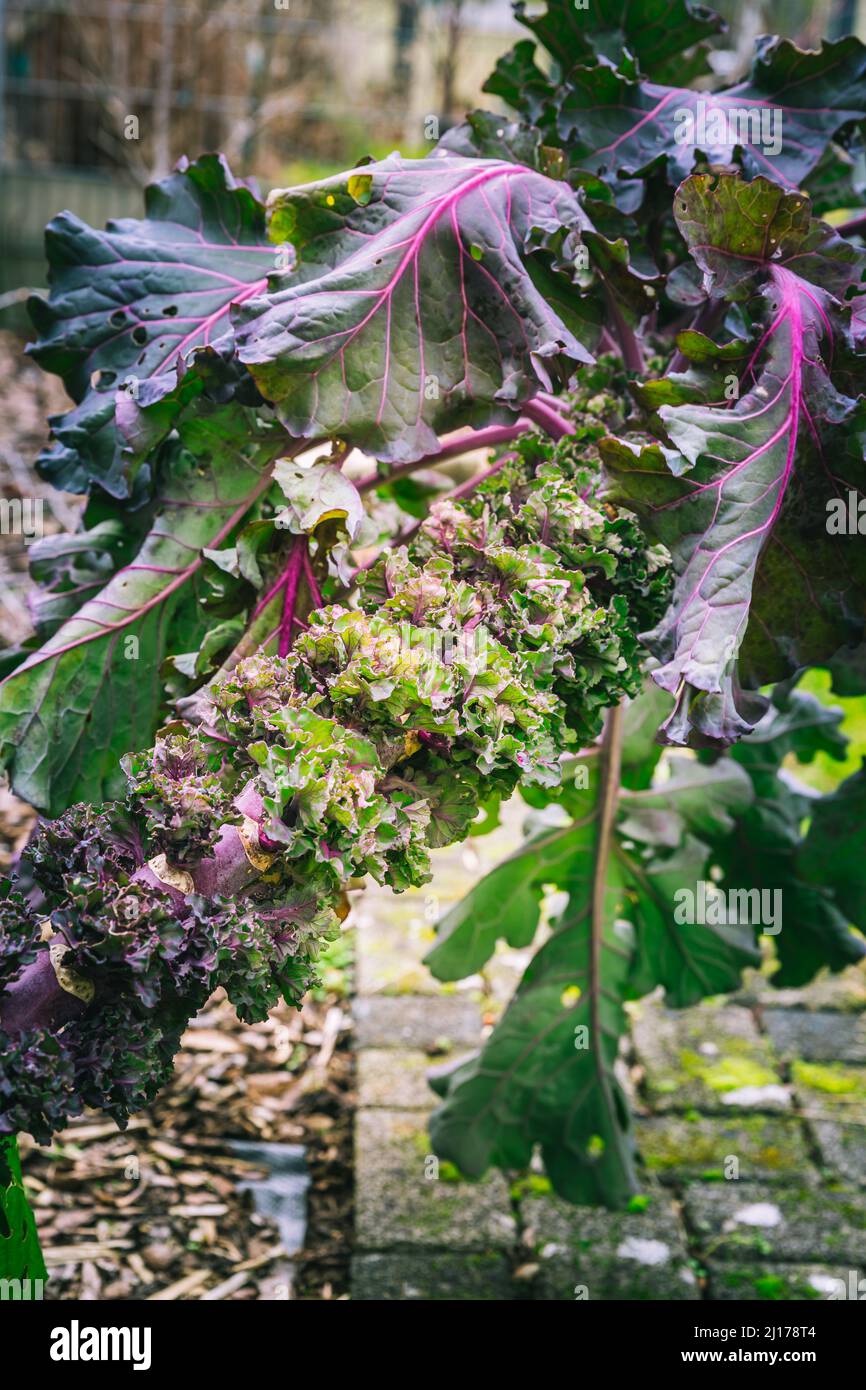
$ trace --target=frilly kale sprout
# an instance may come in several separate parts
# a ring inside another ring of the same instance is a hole
[[[562,755],[597,736],[603,711],[638,688],[637,632],[659,618],[669,589],[665,555],[647,546],[633,520],[594,500],[594,479],[573,439],[550,445],[533,435],[520,441],[496,473],[469,495],[435,503],[412,543],[386,552],[363,578],[353,607],[332,604],[314,612],[288,657],[249,657],[209,690],[206,717],[198,727],[173,724],[151,750],[125,758],[127,801],[100,813],[79,806],[42,828],[24,857],[35,907],[9,896],[0,905],[0,1050],[0,1134],[25,1128],[42,1140],[84,1105],[98,1105],[120,1121],[151,1100],[167,1077],[186,1022],[221,985],[244,1020],[262,1019],[281,997],[297,1006],[315,979],[317,954],[338,933],[347,881],[367,875],[400,891],[430,879],[430,849],[461,840],[490,794],[508,795],[519,782],[556,786]]]

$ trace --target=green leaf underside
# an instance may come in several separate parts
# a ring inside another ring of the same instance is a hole
[[[30,575],[39,587],[32,601],[34,622],[37,632],[42,639],[50,635],[100,590],[122,564],[130,560],[140,539],[130,526],[126,526],[116,517],[95,523],[90,529],[72,533],[59,533],[38,539],[29,549]]]
[[[802,866],[805,876],[820,887],[826,883],[830,866],[839,904],[847,919],[866,928],[866,857],[863,852],[863,828],[866,823],[866,774],[862,768],[843,782],[833,794],[825,797],[815,806],[811,807],[811,821],[802,856]]]
[[[655,75],[685,50],[725,28],[721,18],[701,5],[685,0],[594,0],[585,8],[576,7],[572,0],[547,0],[544,11],[528,13],[525,0],[519,0],[514,9],[517,20],[532,32],[555,59],[564,74],[577,64],[601,57],[616,65],[623,60],[623,50],[638,60],[644,75]],[[489,82],[485,89],[495,91]]]
[[[845,781],[835,794],[817,798],[799,790],[795,779],[781,774],[783,760],[809,763],[819,751],[838,760],[844,758],[846,741],[838,729],[842,711],[825,707],[810,695],[777,687],[771,707],[750,736],[731,750],[731,756],[748,773],[754,787],[755,801],[738,820],[734,835],[720,848],[717,857],[727,887],[749,891],[779,891],[782,910],[781,930],[773,939],[780,964],[771,981],[779,987],[795,987],[808,983],[822,967],[837,970],[861,960],[866,952],[864,939],[849,928],[852,923],[862,933],[866,926],[866,893],[850,890],[862,877],[862,856],[856,853],[855,841],[862,822],[857,789],[862,786],[861,773]]]
[[[772,980],[779,986],[802,984],[824,963],[836,970],[863,957],[866,946],[848,924],[866,927],[866,888],[850,852],[851,826],[860,825],[864,782],[858,773],[836,795],[815,801],[779,774],[784,758],[808,762],[818,753],[844,758],[845,740],[838,731],[841,711],[826,708],[812,697],[780,687],[750,741],[739,744],[729,756],[702,754],[703,762],[669,754],[667,772],[647,788],[621,791],[603,875],[595,976],[593,970],[592,902],[604,853],[598,837],[604,799],[598,752],[591,754],[589,787],[574,794],[573,807],[585,799],[587,810],[572,821],[533,838],[483,880],[440,924],[440,938],[427,959],[435,975],[449,980],[474,973],[490,958],[498,935],[519,948],[531,943],[544,894],[552,887],[569,894],[568,905],[528,969],[514,1000],[480,1052],[434,1083],[445,1102],[433,1117],[436,1150],[474,1177],[493,1162],[512,1169],[526,1166],[537,1142],[556,1190],[573,1201],[621,1205],[634,1187],[627,1111],[611,1073],[624,1023],[622,1003],[664,986],[668,1004],[680,1008],[737,985],[742,968],[759,960],[753,943],[759,916],[718,925],[679,925],[674,916],[680,890],[706,881],[713,865],[721,892],[779,893],[781,931],[773,937],[780,965]],[[650,689],[625,710],[622,785],[642,783],[648,731],[658,709],[659,691]],[[581,1026],[588,1030],[589,1049],[576,1047]],[[810,813],[813,821],[804,841],[801,828]],[[602,1044],[595,1050],[591,1038],[601,1032]]]
[[[411,460],[439,449],[438,435],[459,425],[513,420],[516,409],[542,386],[568,378],[576,363],[592,361],[590,353],[537,287],[529,264],[546,238],[578,233],[584,219],[572,190],[522,166],[496,161],[467,160],[445,154],[411,162],[396,156],[364,166],[365,202],[360,205],[349,190],[353,174],[270,195],[270,236],[292,242],[299,259],[290,285],[266,297],[251,299],[234,311],[239,356],[293,435],[341,434],[386,462]],[[566,270],[557,275],[562,294],[578,310],[580,298]]]
[[[478,1055],[452,1073],[443,1106],[434,1114],[431,1131],[437,1151],[474,1177],[492,1163],[512,1168],[526,1167],[537,1142],[556,1190],[571,1200],[620,1205],[635,1188],[628,1110],[612,1069],[625,1025],[623,1003],[663,983],[674,1006],[735,986],[743,965],[756,962],[750,929],[739,926],[683,928],[674,924],[674,892],[702,878],[711,849],[699,835],[715,838],[728,834],[752,795],[746,775],[731,763],[713,769],[683,762],[659,791],[621,792],[611,829],[604,831],[608,798],[602,757],[588,758],[588,787],[575,794],[588,809],[573,822],[535,838],[486,878],[445,918],[427,962],[438,978],[455,979],[477,970],[492,953],[498,935],[514,946],[528,946],[537,927],[542,897],[551,886],[568,893],[568,904],[528,968],[511,1005]],[[631,711],[625,746],[637,751],[642,744]],[[581,1046],[580,1028],[587,1029],[588,1045]]]

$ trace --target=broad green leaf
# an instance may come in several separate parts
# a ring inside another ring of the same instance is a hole
[[[705,69],[701,54],[693,61],[681,55],[725,28],[724,20],[707,8],[687,0],[593,0],[585,7],[575,5],[574,0],[547,0],[541,13],[519,0],[515,6],[515,16],[550,53],[564,77],[576,64],[593,64],[600,58],[613,67],[638,65],[644,76],[692,76]],[[517,101],[529,88],[530,100],[536,86],[530,66],[533,45],[525,40],[498,63],[493,77],[484,85],[486,90],[502,96],[516,109],[523,109]]]
[[[810,763],[819,752],[839,762],[845,760],[847,740],[839,728],[844,712],[838,707],[828,706],[809,693],[780,686],[773,693],[772,705],[748,738],[732,750],[732,756],[748,772],[759,798],[765,795],[779,796],[787,784],[778,782],[777,774],[786,758],[792,758],[802,764]]]
[[[445,1102],[431,1117],[431,1136],[435,1151],[473,1178],[481,1175],[490,1164],[518,1170],[528,1165],[535,1145],[539,1143],[547,1172],[558,1192],[576,1203],[621,1206],[638,1187],[627,1105],[613,1069],[625,1022],[622,1003],[633,947],[625,922],[615,917],[616,895],[609,893],[605,928],[596,936],[598,961],[582,892],[574,885],[575,907],[564,912],[553,935],[533,960],[510,1007],[477,1058],[453,1074]]]
[[[81,531],[50,534],[35,541],[28,548],[29,573],[34,585],[29,602],[34,631],[17,646],[4,648],[0,654],[0,681],[16,668],[108,582],[113,573],[132,558],[148,528],[148,508],[140,508],[123,519],[110,513],[115,504],[103,494],[97,516],[91,516],[92,505],[84,512]]]
[[[782,762],[808,763],[820,751],[838,760],[844,757],[845,741],[838,728],[843,712],[823,705],[811,695],[778,687],[772,705],[748,739],[733,747],[730,755],[747,772],[755,792],[753,803],[739,819],[734,835],[718,848],[717,863],[723,873],[722,887],[780,894],[781,930],[772,936],[779,965],[771,980],[777,986],[800,986],[825,967],[837,970],[861,959],[866,951],[863,941],[849,926],[866,927],[866,898],[851,897],[848,886],[857,875],[858,855],[851,850],[857,833],[847,828],[857,821],[837,817],[837,807],[847,799],[845,782],[836,796],[818,797],[796,782]],[[812,819],[804,842],[803,828]],[[855,805],[845,809],[856,814]]]
[[[94,482],[117,498],[127,497],[132,487],[129,464],[114,422],[117,399],[149,387],[152,400],[173,387],[178,370],[197,347],[225,342],[230,332],[229,307],[266,288],[268,275],[277,269],[274,248],[266,243],[263,207],[251,189],[233,178],[222,156],[206,155],[191,164],[182,159],[173,175],[146,189],[144,220],[121,219],[98,232],[67,211],[50,222],[46,235],[50,292],[47,302],[34,297],[28,306],[40,337],[28,350],[42,367],[61,376],[76,406],[68,414],[51,418],[52,441],[38,460],[41,473],[58,487],[82,493]]]
[[[481,880],[437,925],[437,943],[426,956],[426,963],[437,978],[448,981],[463,978],[479,970],[492,955],[498,938],[503,937],[513,948],[522,948],[530,944],[536,932],[544,883],[555,879],[571,861],[576,851],[575,828],[570,824],[546,832],[528,841]]]
[[[562,177],[565,162],[562,150],[543,147],[541,131],[520,121],[512,121],[498,113],[481,110],[476,110],[467,114],[464,121],[451,127],[443,136],[436,148],[462,157],[503,160],[536,169],[552,177]]]
[[[841,209],[862,208],[866,199],[863,175],[863,133],[861,125],[849,138],[844,149],[837,142],[828,146],[817,165],[801,184],[802,190],[809,195],[816,215],[823,216]]]
[[[540,1144],[547,1170],[557,1190],[574,1201],[621,1205],[637,1187],[627,1106],[613,1069],[625,1021],[623,1006],[634,949],[634,930],[625,917],[624,886],[612,857],[603,881],[595,882],[604,853],[597,809],[601,781],[596,772],[589,795],[597,804],[583,826],[572,828],[557,881],[569,894],[569,905],[554,926],[553,934],[533,959],[510,1006],[477,1057],[452,1074],[444,1103],[431,1118],[431,1138],[437,1153],[472,1177],[480,1176],[491,1163],[510,1169],[528,1167],[535,1144]],[[563,834],[546,850],[536,842],[526,858],[534,870],[535,893],[554,868],[550,857],[562,854]],[[527,901],[517,905],[528,928],[531,914]],[[499,894],[501,918],[510,919],[509,903]]]
[[[804,194],[790,193],[763,176],[748,182],[733,176],[712,177],[698,174],[684,181],[674,196],[676,222],[697,267],[703,272],[706,294],[733,302],[753,294],[756,275],[777,263],[795,276],[832,293],[843,304],[864,281],[866,262],[862,249],[841,237],[830,225],[813,218],[810,201]]]
[[[697,892],[719,845],[726,843],[753,799],[748,779],[736,763],[724,761],[710,768],[680,757],[663,764],[652,788],[620,796],[618,833],[612,845],[634,902],[633,917],[637,932],[637,949],[629,983],[633,994],[644,995],[661,984],[672,1007],[684,1007],[706,996],[735,988],[744,965],[757,963],[751,926],[740,924],[679,925],[675,913],[680,889]]]
[[[840,757],[839,712],[781,686],[751,740],[724,757],[667,756],[649,789],[619,792],[615,824],[606,838],[602,830],[603,783],[594,771],[585,819],[535,838],[490,874],[446,920],[446,935],[429,958],[436,974],[453,977],[479,969],[498,935],[525,946],[531,938],[543,889],[552,886],[569,893],[568,905],[528,969],[510,1007],[478,1053],[438,1073],[431,1083],[444,1102],[433,1116],[431,1131],[436,1151],[473,1177],[493,1163],[509,1169],[526,1167],[537,1143],[556,1191],[573,1201],[621,1205],[635,1186],[628,1112],[612,1069],[625,1025],[623,1002],[663,985],[668,1003],[678,1008],[737,985],[743,966],[759,962],[753,939],[765,901],[782,906],[774,942],[779,961],[775,984],[803,984],[824,963],[836,969],[863,956],[864,944],[848,927],[843,908],[866,912],[866,895],[853,864],[850,830],[862,822],[863,779],[853,777],[837,798],[810,799],[779,773],[784,758],[810,761],[819,750]],[[711,869],[720,893],[734,892],[755,916],[725,924],[679,924],[674,913],[683,889],[712,891]],[[629,758],[643,757],[642,729],[659,700],[651,694],[635,701],[630,709]],[[814,882],[809,881],[810,853],[802,851],[801,826],[807,813],[813,815]]]
[[[823,797],[810,808],[811,822],[800,859],[803,874],[819,887],[832,883],[837,903],[849,921],[866,933],[866,856],[863,849],[863,830],[866,823],[866,769],[862,768],[843,782],[834,793]]]
[[[622,776],[624,785],[632,790],[643,790],[651,785],[657,764],[662,754],[662,749],[656,738],[657,730],[669,711],[671,702],[669,694],[650,681],[646,681],[639,695],[626,703],[623,719]]]
[[[680,756],[669,760],[663,767],[664,777],[657,776],[652,787],[623,794],[621,805],[623,816],[620,826],[623,836],[674,849],[682,843],[687,832],[692,832],[711,843],[731,833],[735,823],[734,817],[745,809],[751,799],[746,779],[738,766],[732,763],[706,767],[690,758]]]
[[[30,1298],[41,1296],[33,1290],[32,1281],[47,1281],[47,1273],[41,1251],[34,1218],[25,1193],[15,1137],[0,1135],[0,1280],[31,1281],[29,1294]]]
[[[457,978],[481,968],[499,936],[525,947],[535,933],[543,891],[552,886],[568,894],[568,905],[527,970],[509,1008],[479,1052],[447,1077],[444,1103],[432,1118],[431,1132],[437,1152],[471,1176],[479,1176],[491,1162],[509,1169],[527,1166],[537,1143],[556,1191],[573,1201],[621,1205],[636,1186],[627,1106],[613,1071],[620,1038],[625,1030],[624,1002],[661,984],[677,1007],[736,985],[744,965],[757,962],[751,926],[679,926],[674,919],[677,892],[705,878],[716,840],[724,841],[753,797],[748,777],[731,761],[712,768],[679,758],[673,774],[651,791],[617,791],[619,760],[609,752],[591,760],[583,817],[534,838],[490,874],[442,923],[442,938],[426,960],[438,978]]]
[[[580,279],[582,293],[577,297],[568,277],[556,272],[565,268],[574,252],[571,236],[548,236],[545,249],[552,250],[560,240],[565,254],[552,267],[532,257],[527,266],[534,283],[583,345],[596,346],[603,324],[620,315],[632,327],[655,310],[662,279],[635,220],[621,213],[605,183],[582,171],[571,171],[568,177],[580,196],[581,215],[580,232],[584,262]],[[563,151],[541,144],[541,135],[535,128],[507,122],[495,113],[476,111],[446,133],[436,150],[473,159],[486,158],[525,164],[552,178],[563,178],[567,164]]]
[[[514,411],[540,388],[569,378],[576,364],[593,359],[537,287],[529,264],[535,260],[560,282],[560,294],[579,305],[574,266],[554,272],[542,248],[565,230],[576,254],[583,214],[570,188],[514,163],[465,159],[442,153],[412,162],[396,156],[305,187],[273,192],[269,201],[269,231],[276,241],[291,241],[299,258],[290,286],[247,302],[233,313],[239,353],[261,391],[294,436],[341,435],[385,461],[411,460],[439,449],[438,435],[465,423],[477,425],[514,419]],[[356,173],[369,180],[362,205],[349,190]]]
[[[739,379],[747,369],[755,344],[749,340],[737,338],[720,345],[699,331],[688,329],[677,334],[677,345],[685,360],[685,370],[670,371],[663,377],[636,383],[633,388],[636,399],[647,412],[657,412],[661,406],[691,403],[710,404],[733,398],[732,385],[738,390]]]
[[[38,634],[43,639],[51,634],[106,584],[119,567],[130,560],[142,537],[117,517],[99,522],[85,530],[72,533],[59,533],[43,537],[29,548],[30,576],[39,587],[32,602],[33,621]]]
[[[555,96],[556,80],[538,65],[535,58],[535,45],[529,40],[522,40],[497,61],[494,71],[484,84],[483,90],[502,99],[529,122],[538,122],[553,103]],[[492,129],[502,128],[507,123],[502,119],[495,126],[495,115],[486,124]],[[476,117],[490,113],[474,113]]]

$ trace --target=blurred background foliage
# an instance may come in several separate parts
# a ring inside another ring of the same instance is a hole
[[[849,741],[845,761],[832,760],[825,752],[819,752],[812,763],[803,765],[790,758],[789,765],[796,770],[798,778],[822,793],[831,791],[844,779],[858,771],[866,755],[866,696],[844,698],[832,693],[830,672],[813,668],[798,682],[798,688],[814,695],[826,705],[840,707],[844,715],[840,728]]]

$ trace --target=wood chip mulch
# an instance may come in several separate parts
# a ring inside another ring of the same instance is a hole
[[[299,1012],[280,1007],[266,1022],[250,1027],[239,1024],[229,1003],[217,993],[186,1034],[173,1079],[152,1108],[135,1116],[123,1133],[96,1111],[79,1118],[46,1149],[22,1140],[22,1157],[50,1276],[48,1299],[333,1299],[347,1296],[352,1214],[352,1066],[346,1001],[324,991]],[[264,1169],[237,1156],[224,1142],[230,1137],[306,1144],[311,1177],[306,1248],[289,1268],[274,1226],[255,1212],[250,1194],[238,1191],[239,1181],[264,1176]]]

